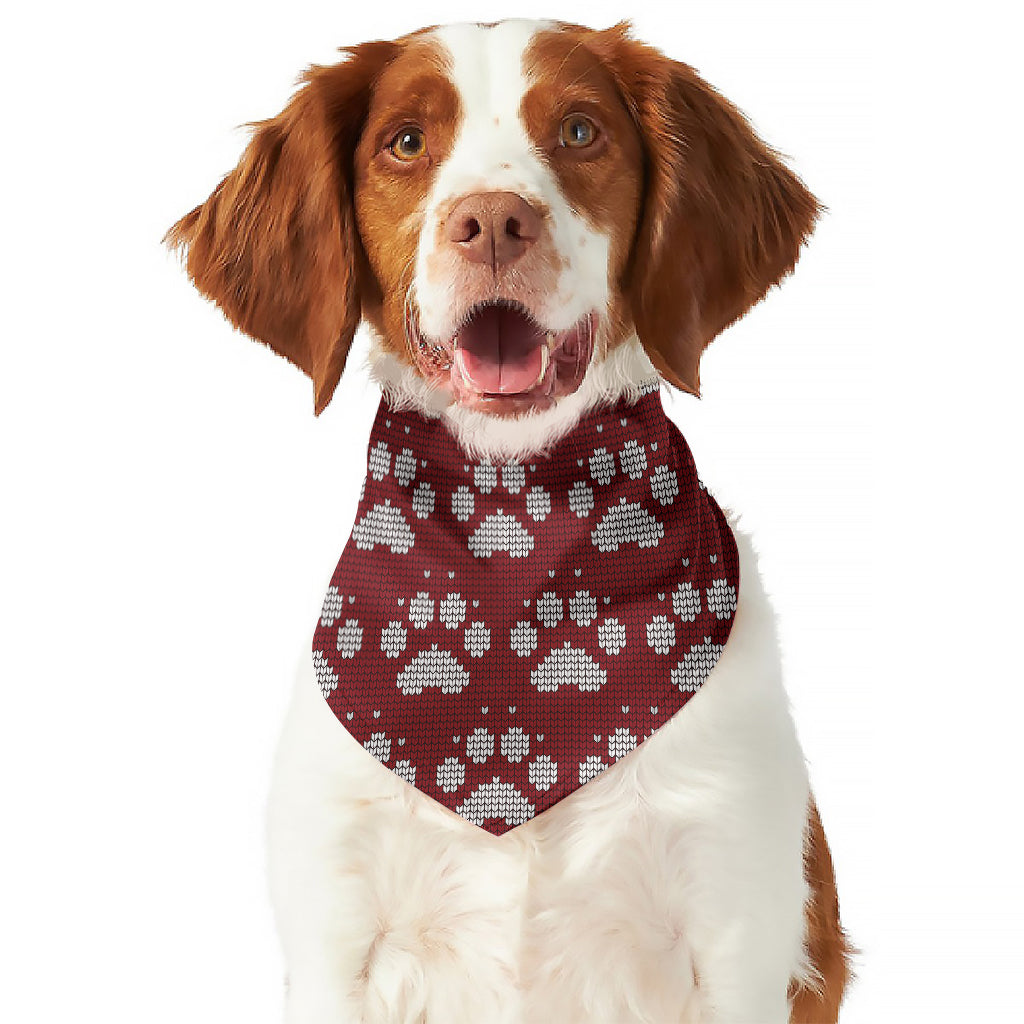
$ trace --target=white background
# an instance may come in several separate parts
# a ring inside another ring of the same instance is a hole
[[[244,122],[276,114],[306,63],[333,61],[335,47],[442,21],[549,15],[603,27],[629,15],[637,36],[692,64],[739,105],[830,209],[791,280],[713,346],[703,366],[705,398],[666,401],[720,500],[746,513],[780,617],[790,694],[836,861],[845,920],[862,954],[844,1022],[1024,1020],[1020,989],[1021,927],[1019,578],[1021,174],[1014,146],[1021,98],[1011,28],[984,5],[755,2],[653,3],[244,3],[183,0],[173,5],[69,3],[6,12],[1,66],[2,431],[0,839],[0,1018],[13,1022],[274,1022],[281,1015],[281,965],[264,885],[263,804],[275,739],[295,664],[307,645],[325,584],[350,530],[376,396],[366,381],[361,338],[331,408],[314,421],[310,383],[286,363],[233,332],[158,243],[166,227],[208,194],[242,151]]]

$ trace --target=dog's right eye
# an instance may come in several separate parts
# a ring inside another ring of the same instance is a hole
[[[422,130],[414,126],[410,126],[402,129],[394,136],[388,147],[391,153],[399,160],[405,162],[415,161],[426,153],[426,139]]]

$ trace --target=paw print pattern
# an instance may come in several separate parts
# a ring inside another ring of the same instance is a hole
[[[411,448],[406,447],[402,449],[401,453],[395,457],[393,475],[400,485],[406,486],[415,478],[417,466],[417,460]]]
[[[700,591],[692,586],[689,582],[682,582],[672,594],[673,611],[685,622],[694,621],[702,610],[702,604]]]
[[[595,450],[591,456],[589,462],[590,472],[593,479],[603,486],[608,485],[615,473],[615,458],[606,448],[602,447]]]
[[[490,493],[497,485],[497,467],[489,463],[480,463],[474,466],[474,484],[481,493]]]
[[[361,649],[363,630],[356,619],[347,619],[345,625],[338,630],[337,647],[342,657],[348,659],[354,658],[355,654]]]
[[[574,597],[570,599],[570,616],[577,625],[586,628],[597,616],[597,600],[587,591],[577,591]]]
[[[556,692],[561,684],[576,685],[582,691],[598,691],[607,681],[607,672],[583,649],[572,647],[567,640],[562,648],[553,648],[550,653],[531,674],[531,683],[541,692]]]
[[[646,626],[647,643],[656,653],[664,655],[674,646],[676,638],[675,625],[665,616],[656,615]]]
[[[436,784],[438,788],[447,793],[454,792],[465,784],[466,766],[458,758],[450,757],[438,765],[436,775]]]
[[[528,769],[529,782],[539,791],[547,791],[557,782],[558,774],[558,765],[550,757],[543,755],[530,762]]]
[[[428,593],[421,591],[409,602],[409,619],[417,629],[424,629],[434,619],[435,603]]]
[[[391,753],[391,742],[384,732],[376,732],[371,735],[370,739],[363,743],[364,747],[369,753],[383,764],[387,764],[390,759]]]
[[[412,531],[399,508],[391,505],[390,500],[385,500],[384,504],[377,504],[353,527],[352,536],[358,549],[372,550],[379,545],[389,548],[393,553],[405,554],[413,547],[415,538]]]
[[[344,609],[344,601],[337,587],[331,586],[328,590],[323,603],[321,614],[321,623],[326,627],[330,628],[341,615]]]
[[[337,688],[339,679],[330,666],[325,656],[319,651],[313,651],[313,662],[316,679],[322,695],[326,698]]]
[[[466,601],[457,593],[450,593],[440,602],[440,620],[447,629],[452,630],[456,629],[464,622],[466,613]]]
[[[593,545],[603,552],[617,551],[620,546],[630,543],[636,543],[639,548],[647,548],[656,546],[664,535],[664,526],[638,503],[629,503],[623,496],[618,504],[608,509],[601,521],[591,534]]]
[[[502,782],[500,777],[496,777],[490,782],[478,787],[469,798],[456,808],[456,812],[474,824],[482,825],[485,820],[497,818],[504,821],[508,826],[514,827],[533,817],[535,813],[535,806],[527,801],[523,795],[510,783]]]
[[[375,480],[380,481],[388,474],[391,464],[391,455],[386,442],[379,442],[369,451],[368,466],[370,474]]]
[[[536,603],[536,611],[539,621],[549,628],[554,628],[563,618],[563,603],[555,592],[545,591]]]
[[[671,682],[683,692],[696,692],[717,662],[724,645],[714,644],[707,638],[704,643],[693,646],[672,671]]]
[[[551,512],[551,498],[549,493],[539,486],[534,486],[527,492],[526,505],[528,514],[536,521],[544,521]]]
[[[647,460],[644,448],[634,440],[628,440],[619,453],[619,461],[623,473],[633,480],[639,479],[647,469]]]
[[[507,515],[500,507],[495,514],[488,515],[472,534],[468,542],[469,549],[477,558],[491,557],[495,552],[502,551],[506,552],[513,558],[523,558],[528,556],[534,547],[534,538],[518,520],[514,515]]]
[[[518,494],[525,485],[525,468],[522,464],[516,463],[510,463],[503,466],[501,470],[501,474],[502,486],[511,494]]]
[[[737,604],[736,590],[724,579],[717,579],[712,581],[712,586],[706,590],[708,609],[718,618],[723,620],[729,618],[735,613]]]
[[[428,688],[434,688],[443,693],[459,693],[470,683],[470,675],[449,651],[439,650],[435,643],[430,649],[418,653],[400,673],[397,678],[398,689],[405,695],[419,694]]]
[[[471,657],[478,658],[482,657],[490,649],[490,631],[483,622],[475,621],[466,629],[464,637],[464,646]]]
[[[494,736],[485,729],[477,727],[467,738],[466,755],[474,764],[481,764],[487,761],[494,753]]]
[[[594,508],[594,498],[592,489],[584,482],[580,481],[573,485],[568,494],[570,510],[579,518],[586,518]]]
[[[528,736],[519,728],[512,728],[501,737],[501,753],[510,763],[520,763],[529,753],[530,742]]]
[[[579,782],[581,786],[585,784],[602,772],[607,766],[600,757],[594,756],[590,756],[584,761],[579,764]]]
[[[661,505],[666,506],[672,504],[679,491],[678,481],[675,473],[666,466],[662,465],[657,467],[651,477],[651,487],[652,495]]]
[[[627,728],[617,728],[614,733],[608,737],[608,755],[613,760],[617,760],[635,748],[637,744],[637,738]]]
[[[537,649],[538,639],[538,632],[529,622],[521,621],[511,630],[510,639],[511,650],[521,657],[528,657]]]
[[[418,518],[423,519],[428,517],[433,513],[435,505],[435,494],[430,485],[424,482],[418,485],[415,489],[412,499],[412,508]]]
[[[412,762],[406,759],[397,760],[393,770],[398,776],[411,785],[415,785],[416,767]]]
[[[405,651],[407,642],[407,632],[400,621],[391,621],[382,631],[380,644],[382,652],[389,658],[397,658]]]
[[[626,648],[626,627],[615,618],[608,618],[600,625],[598,631],[598,641],[600,646],[608,654],[616,655]]]
[[[461,522],[469,521],[474,512],[475,502],[474,493],[465,485],[459,487],[452,493],[451,502],[452,514]]]

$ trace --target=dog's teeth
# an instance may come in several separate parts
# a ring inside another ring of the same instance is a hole
[[[550,361],[550,349],[547,345],[541,348],[541,369],[535,382],[535,386],[540,384],[543,380],[547,372]]]

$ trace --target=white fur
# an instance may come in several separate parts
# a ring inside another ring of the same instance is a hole
[[[595,229],[568,205],[549,166],[540,158],[519,117],[519,106],[528,85],[522,68],[523,53],[535,33],[550,23],[515,20],[500,23],[489,29],[467,23],[438,29],[433,35],[450,56],[450,74],[459,93],[464,115],[452,151],[440,166],[427,199],[415,273],[414,288],[422,332],[434,338],[450,338],[461,314],[453,276],[431,274],[431,257],[438,234],[438,211],[442,203],[477,191],[515,191],[528,200],[538,200],[548,209],[552,238],[564,262],[552,287],[532,312],[549,331],[567,331],[588,312],[606,309],[611,291],[608,279],[609,234]]]
[[[289,1024],[341,1024],[354,1021],[447,1024],[535,1022],[674,1022],[783,1024],[788,1018],[787,992],[792,978],[806,982],[803,852],[809,794],[805,768],[782,686],[775,626],[748,537],[736,530],[740,554],[740,593],[732,633],[714,670],[688,705],[635,751],[536,818],[497,838],[464,820],[381,766],[338,722],[317,687],[310,649],[304,654],[277,758],[270,804],[270,869],[273,898],[289,969]],[[516,112],[524,84],[517,57],[537,26],[517,21],[492,28],[460,26],[438,32],[451,55],[468,118],[449,165],[441,169],[428,208],[426,238],[432,238],[438,200],[482,184],[540,195],[559,214],[563,240],[585,229],[599,254],[599,234],[577,221],[526,140]],[[609,354],[598,350],[579,391],[544,412],[506,421],[451,405],[451,395],[372,344],[371,373],[395,402],[441,417],[473,458],[517,459],[548,447],[596,405],[636,391],[655,372],[635,337]],[[552,313],[607,302],[607,245],[596,266],[577,264],[562,283]],[[443,324],[448,296],[442,282],[429,282],[422,249],[418,293],[428,330]]]

